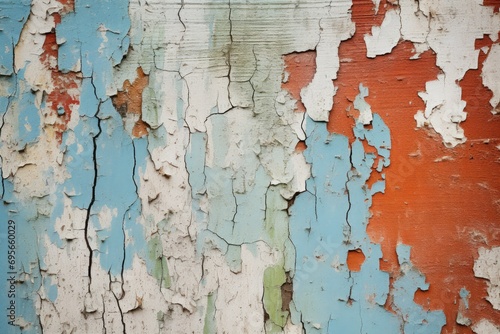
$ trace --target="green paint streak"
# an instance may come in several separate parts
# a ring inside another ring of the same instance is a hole
[[[166,288],[170,288],[171,284],[171,281],[169,273],[168,266],[167,262],[163,254],[162,244],[161,243],[160,236],[156,235],[148,241],[148,256],[154,265],[151,274],[161,283],[162,287]]]
[[[269,321],[281,328],[270,325],[271,329],[276,329],[279,333],[285,325],[290,312],[282,310],[282,302],[281,287],[286,281],[286,276],[283,267],[279,266],[274,266],[266,269],[264,273],[264,297],[263,299],[264,307],[269,316]]]
[[[288,207],[288,202],[281,196],[282,185],[278,186],[270,186],[266,193],[266,210],[264,228],[265,234],[263,238],[271,247],[279,250],[284,257],[284,271],[292,271],[294,267],[295,256],[293,247],[289,247],[290,243],[289,236],[289,225],[287,209]]]
[[[289,257],[293,259],[295,255],[291,253],[286,246],[289,239],[289,232],[287,210],[287,203],[280,194],[280,186],[270,186],[266,194],[266,217],[265,222],[266,240],[271,247],[279,250],[285,256],[277,265],[267,268],[264,273],[264,294],[263,298],[264,308],[270,318],[265,323],[266,333],[282,333],[290,312],[282,310],[282,298],[281,287],[286,281],[286,271],[292,269],[294,265],[294,260],[290,261]]]
[[[215,306],[215,302],[217,298],[217,295],[215,291],[214,293],[210,293],[207,297],[207,310],[205,316],[205,322],[204,327],[203,334],[209,334],[216,333],[216,329],[215,314],[216,310]]]

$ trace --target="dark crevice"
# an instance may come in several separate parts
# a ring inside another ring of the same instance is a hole
[[[106,310],[105,306],[104,297],[102,299],[103,310],[102,319],[104,334],[107,334],[107,331],[105,319],[105,314]]]
[[[236,218],[238,211],[238,205],[237,198],[234,191],[234,186],[235,185],[231,184],[231,189],[234,200],[235,206],[235,211],[232,220],[232,234],[234,234],[234,230],[236,222]]]
[[[178,11],[177,14],[178,18],[184,29],[184,33],[186,30],[186,26],[181,17],[181,12],[184,8],[184,0],[181,0],[181,6],[180,6]]]
[[[286,281],[282,284],[281,288],[282,310],[282,311],[286,311],[290,312],[290,304],[293,299],[293,280],[290,275],[290,271],[286,271],[288,272],[285,272],[286,277]]]
[[[96,195],[96,188],[98,176],[97,150],[97,140],[102,131],[101,124],[101,120],[98,116],[99,110],[100,112],[101,102],[99,102],[98,108],[95,116],[97,120],[98,132],[93,138],[93,157],[94,177],[92,186],[91,199],[89,203],[85,220],[85,228],[84,233],[86,245],[89,252],[88,275],[89,279],[89,283],[88,290],[90,294],[90,288],[92,281],[92,270],[93,254],[93,250],[90,244],[88,233],[92,207],[93,207],[95,201]]]
[[[345,220],[347,225],[348,230],[347,233],[348,231],[347,239],[345,242],[346,244],[350,244],[351,233],[352,231],[352,227],[349,221],[349,214],[351,210],[352,205],[350,195],[349,188],[349,184],[353,175],[353,170],[355,170],[353,166],[352,157],[352,148],[349,148],[349,163],[351,167],[347,172],[346,174],[345,191],[347,196],[348,204],[348,208],[346,212]]]
[[[109,289],[112,294],[114,297],[120,314],[120,318],[123,328],[123,334],[126,334],[126,327],[125,325],[123,313],[120,304],[119,299],[116,295],[112,289],[111,284],[112,284],[111,275],[110,271],[108,271],[109,283]]]

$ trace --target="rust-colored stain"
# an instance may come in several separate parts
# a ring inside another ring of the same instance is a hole
[[[474,261],[478,256],[478,248],[500,246],[500,228],[498,224],[500,213],[500,116],[491,114],[489,100],[493,94],[482,85],[481,70],[486,54],[480,53],[478,70],[469,70],[460,84],[463,91],[462,99],[466,101],[467,120],[461,124],[468,139],[466,143],[451,149],[445,147],[440,138],[432,129],[417,129],[414,116],[418,110],[425,110],[425,104],[416,93],[425,90],[425,83],[436,79],[441,70],[436,66],[436,56],[430,49],[415,60],[408,59],[414,54],[412,42],[400,42],[389,54],[370,59],[366,57],[366,49],[363,37],[370,32],[372,26],[381,24],[386,10],[393,4],[382,1],[377,16],[374,12],[372,0],[353,0],[352,19],[356,25],[355,36],[340,44],[339,57],[341,62],[337,80],[332,83],[338,88],[328,125],[329,131],[344,135],[354,140],[352,129],[356,112],[352,106],[360,83],[369,88],[369,95],[366,100],[373,110],[381,116],[392,132],[391,165],[386,170],[386,193],[374,195],[368,232],[373,242],[382,244],[383,257],[380,268],[391,273],[391,283],[400,271],[395,250],[397,244],[403,243],[412,246],[412,263],[425,275],[430,286],[428,291],[417,291],[414,300],[428,310],[444,310],[447,323],[442,333],[472,333],[472,329],[456,323],[460,302],[459,290],[464,287],[470,292],[469,309],[459,311],[475,323],[484,318],[500,326],[500,312],[494,310],[487,300],[486,281],[475,277],[473,270]],[[299,91],[311,81],[315,70],[314,66],[291,67],[298,55],[286,55],[285,60],[290,80],[282,86],[300,101]],[[476,42],[476,49],[493,44],[490,38],[486,36]],[[485,5],[500,7],[500,1],[485,1]],[[390,299],[385,306],[390,309]],[[354,266],[354,259],[347,262]]]
[[[131,134],[136,137],[141,137],[148,134],[149,125],[142,120],[142,93],[149,83],[149,76],[144,73],[140,66],[137,70],[137,77],[131,84],[129,80],[125,81],[122,88],[116,95],[112,97],[112,102],[117,111],[124,117],[129,113],[138,115],[139,117],[134,126]]]
[[[365,256],[362,251],[361,249],[356,249],[348,252],[347,257],[347,265],[349,270],[355,272],[359,272],[361,269],[361,267],[365,260]]]
[[[52,116],[58,116],[53,126],[56,140],[60,144],[62,141],[62,135],[66,130],[72,114],[72,107],[79,105],[79,88],[81,84],[81,74],[73,72],[64,73],[60,72],[57,65],[58,47],[55,30],[45,35],[45,39],[43,47],[44,52],[40,56],[40,60],[50,71],[53,88],[50,92],[46,92],[45,101],[48,107],[48,113]],[[61,22],[61,17],[59,13],[52,14],[56,25]]]

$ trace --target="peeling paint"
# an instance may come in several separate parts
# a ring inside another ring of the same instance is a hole
[[[487,299],[496,310],[500,310],[500,260],[499,262],[500,254],[500,247],[496,247],[491,249],[487,249],[482,247],[478,251],[479,255],[474,264],[474,274],[478,277],[488,280],[487,284],[488,288],[488,295]]]
[[[491,230],[472,231],[470,244],[479,250],[473,274],[450,283],[455,304],[437,305],[434,291],[448,291],[434,279],[438,269],[428,268],[425,250],[405,235],[378,240],[369,231],[380,216],[377,205],[415,171],[454,168],[449,187],[457,183],[498,197],[495,174],[466,183],[459,162],[483,159],[490,167],[498,157],[498,138],[471,139],[470,157],[464,151],[465,133],[473,135],[479,130],[467,127],[465,108],[476,102],[480,110],[492,109],[490,128],[498,112],[498,5],[493,1],[395,1],[361,0],[329,2],[241,1],[213,2],[48,0],[18,1],[0,0],[0,96],[1,226],[16,225],[16,264],[8,273],[7,230],[0,231],[2,292],[15,288],[15,297],[0,298],[0,307],[6,310],[13,301],[17,311],[0,322],[1,333],[154,333],[178,332],[209,333],[447,333],[457,329],[485,333],[497,331],[497,237]],[[405,106],[380,88],[388,77],[406,86],[423,64],[434,64],[403,93]],[[387,74],[366,79],[354,68],[360,56]],[[393,210],[399,218],[386,220],[387,225],[416,224],[407,203]],[[425,230],[415,231],[437,241],[463,231],[440,230],[428,236],[438,225],[428,221]],[[470,82],[478,83],[481,102],[470,101]],[[469,266],[445,253],[452,271]],[[396,124],[394,114],[403,115],[407,104],[415,107]],[[447,148],[436,148],[434,131],[440,135]],[[434,130],[416,131],[411,123],[417,108],[417,126]],[[409,133],[403,145],[394,131]],[[403,71],[399,67],[402,56],[410,63]],[[427,157],[429,145],[440,153]],[[364,22],[352,20],[363,11]],[[393,173],[409,166],[411,173]],[[431,203],[444,213],[447,208]],[[417,185],[429,181],[415,178]],[[480,303],[486,296],[491,305]],[[442,182],[439,175],[430,178]]]
[[[487,59],[484,61],[482,74],[484,86],[488,87],[493,93],[493,97],[489,100],[492,107],[491,113],[496,114],[500,113],[500,70],[498,69],[498,65],[500,62],[500,44],[494,44],[488,53]]]

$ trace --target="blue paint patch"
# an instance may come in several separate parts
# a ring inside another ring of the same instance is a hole
[[[54,302],[57,298],[58,293],[57,290],[57,285],[51,284],[51,279],[47,277],[44,277],[43,280],[43,286],[45,290],[46,294],[46,297],[50,300],[48,301]]]
[[[365,185],[370,175],[376,156],[365,153],[360,139],[356,140],[350,148],[347,137],[328,133],[325,125],[308,119],[306,149],[304,153],[306,160],[311,166],[312,177],[307,181],[307,191],[298,195],[291,209],[290,234],[296,249],[296,270],[294,278],[294,302],[308,333],[357,333],[365,331],[369,328],[370,333],[386,333],[388,328],[396,328],[400,325],[397,317],[384,309],[389,290],[389,274],[379,270],[379,261],[382,256],[380,246],[371,243],[366,233],[372,196]],[[350,272],[346,264],[348,251],[359,247],[366,257],[360,272]]]
[[[114,275],[121,274],[124,258],[125,236],[124,223],[128,214],[137,214],[131,212],[130,208],[138,198],[134,177],[135,159],[135,150],[129,134],[124,130],[122,120],[109,99],[100,104],[99,112],[97,116],[101,119],[100,124],[101,131],[96,140],[97,180],[95,186],[95,197],[91,212],[90,224],[97,232],[98,238],[97,242],[101,264],[105,271],[109,271]],[[99,213],[107,208],[111,213],[111,220],[103,227],[102,218],[98,217]],[[142,145],[143,149],[147,147]]]
[[[65,163],[73,178],[64,183],[64,191],[72,200],[74,206],[84,209],[90,209],[89,228],[96,229],[98,250],[94,254],[98,254],[103,268],[116,276],[131,266],[134,253],[142,254],[142,258],[147,259],[145,241],[140,221],[141,203],[136,192],[140,181],[139,172],[144,171],[148,153],[148,139],[132,139],[124,129],[122,119],[112,105],[106,92],[112,87],[113,66],[119,64],[128,50],[130,41],[128,35],[130,24],[128,13],[128,3],[117,0],[109,0],[97,1],[84,0],[75,2],[75,10],[63,16],[61,23],[55,27],[59,45],[58,56],[58,65],[62,73],[80,69],[84,77],[81,90],[80,119],[74,130],[74,138],[65,133],[63,140],[65,146]],[[152,132],[151,142],[160,145],[165,143],[160,128]],[[104,209],[111,213],[108,225],[102,225],[98,216]]]
[[[130,41],[127,34],[130,28],[130,20],[128,16],[128,3],[120,0],[103,0],[99,1],[87,0],[75,1],[75,10],[63,16],[61,23],[56,26],[57,41],[59,45],[58,56],[58,66],[60,71],[69,72],[81,67],[81,71],[84,77],[92,77],[96,96],[103,101],[107,98],[106,92],[109,85],[113,83],[112,76],[113,66],[119,64],[128,50]]]
[[[417,289],[425,291],[430,287],[425,281],[425,276],[420,273],[412,264],[410,260],[410,247],[406,245],[398,245],[396,250],[397,252],[402,275],[393,283],[393,306],[397,313],[401,315],[404,321],[404,333],[440,333],[442,328],[446,323],[446,318],[444,312],[440,310],[436,311],[426,311],[419,305],[413,301],[413,297]]]
[[[98,121],[95,117],[99,103],[93,92],[93,87],[90,78],[85,78],[82,82],[82,87],[81,100],[79,110],[79,120],[73,132],[67,132],[63,133],[63,137],[61,150],[65,152],[64,159],[64,165],[69,173],[72,177],[67,179],[61,189],[58,193],[62,193],[71,198],[73,206],[82,209],[87,209],[91,201],[94,181],[95,170],[93,158],[94,152],[94,139],[100,132]]]
[[[3,256],[0,256],[0,265],[2,269],[0,272],[0,285],[4,294],[10,290],[10,282],[7,280],[13,276],[15,277],[15,292],[11,299],[7,294],[0,299],[0,308],[6,311],[12,299],[15,303],[16,313],[16,317],[20,317],[31,325],[27,328],[21,331],[20,327],[16,326],[12,326],[8,324],[9,319],[4,314],[0,319],[0,328],[9,334],[26,333],[32,334],[41,332],[41,331],[34,301],[38,298],[37,292],[41,286],[42,282],[40,271],[38,264],[38,250],[37,235],[28,216],[32,215],[33,210],[25,210],[31,206],[35,206],[31,203],[24,203],[20,201],[15,197],[14,186],[9,180],[4,180],[4,190],[0,207],[0,221],[1,225],[0,238],[0,246]],[[9,220],[15,223],[15,260],[14,269],[10,268],[7,261],[8,230]],[[29,275],[29,279],[25,280],[25,274]]]
[[[325,124],[308,118],[306,123],[307,145],[304,155],[311,168],[311,178],[306,181],[306,191],[298,195],[290,211],[290,235],[296,251],[296,265],[293,283],[293,296],[292,319],[300,319],[307,333],[399,333],[401,328],[405,327],[405,333],[439,333],[445,322],[442,311],[426,312],[412,301],[414,293],[418,288],[425,288],[423,276],[413,268],[399,279],[393,292],[396,315],[383,308],[389,295],[389,274],[380,270],[379,262],[382,257],[381,245],[372,243],[366,231],[369,220],[373,194],[385,190],[385,181],[377,181],[370,190],[366,183],[374,171],[379,172],[390,164],[390,132],[378,114],[374,114],[371,128],[365,128],[359,121],[353,130],[356,138],[350,146],[346,136],[328,133]],[[347,265],[347,253],[355,249],[361,249],[366,259],[358,272],[350,271]],[[409,249],[398,246],[398,254],[402,268],[409,267]],[[376,153],[368,153],[364,151],[363,141],[376,149]],[[368,95],[368,89],[360,91],[360,99]]]
[[[40,134],[41,128],[40,114],[35,102],[35,95],[28,83],[24,79],[25,68],[22,68],[18,74],[13,74],[9,77],[0,77],[0,84],[2,88],[2,94],[0,97],[0,116],[3,122],[9,122],[13,129],[11,138],[13,146],[18,150],[23,150],[29,144],[36,142]]]
[[[0,75],[12,75],[14,72],[14,49],[19,40],[21,32],[27,20],[31,10],[31,0],[0,0],[0,45],[2,46],[0,50]]]
[[[142,207],[140,199],[137,197],[133,204],[130,207],[125,217],[124,225],[124,229],[128,238],[125,242],[125,252],[124,269],[131,268],[134,255],[135,253],[145,260],[148,258],[146,254],[147,248],[146,239],[140,219],[141,217]],[[135,195],[139,194],[137,188],[140,186],[140,175],[144,174],[149,154],[147,148],[148,142],[146,137],[133,139],[133,143],[135,164],[133,174],[134,183],[136,187]],[[146,261],[147,267],[150,273],[152,272],[154,264],[150,261]]]
[[[464,303],[466,309],[469,309],[469,304],[470,292],[464,287],[463,286],[460,290],[459,294],[461,298]]]
[[[37,141],[40,133],[40,116],[38,110],[34,105],[34,95],[30,93],[24,93],[22,96],[20,101],[18,121],[18,131],[15,133],[19,136],[17,140],[19,149],[24,149],[27,144],[34,143]]]

